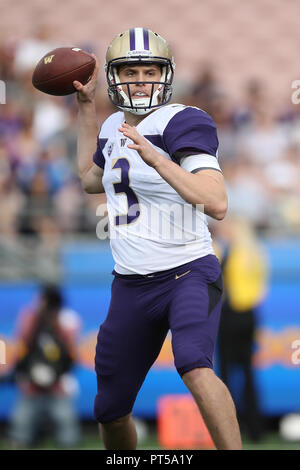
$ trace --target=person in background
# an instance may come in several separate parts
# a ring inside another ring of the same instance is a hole
[[[223,303],[218,338],[218,347],[220,371],[220,377],[226,384],[233,395],[232,376],[235,367],[240,367],[243,375],[243,385],[241,405],[237,406],[239,419],[242,431],[246,432],[253,441],[257,441],[261,439],[263,431],[262,420],[259,409],[259,401],[254,379],[252,361],[255,337],[257,326],[256,309],[265,297],[266,292],[268,272],[266,256],[262,247],[257,239],[254,229],[246,220],[229,216],[227,220],[222,222],[218,228],[219,250],[224,282]]]
[[[80,435],[78,420],[71,399],[73,385],[72,376],[68,374],[76,360],[75,348],[76,340],[80,325],[78,315],[73,310],[63,309],[63,298],[59,288],[54,285],[43,285],[37,304],[20,314],[17,337],[18,341],[18,356],[14,372],[15,381],[20,392],[20,397],[12,413],[9,430],[9,439],[12,445],[21,446],[31,446],[35,444],[40,436],[40,432],[52,426],[56,440],[60,446],[74,445],[78,442]]]

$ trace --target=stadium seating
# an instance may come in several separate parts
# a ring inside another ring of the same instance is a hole
[[[112,37],[121,31],[133,26],[147,26],[167,37],[174,49],[178,66],[178,75],[191,81],[200,64],[208,58],[216,65],[216,69],[224,84],[228,86],[233,95],[238,95],[241,87],[251,76],[261,78],[267,82],[271,95],[280,99],[288,99],[291,93],[291,82],[299,78],[298,59],[298,3],[291,1],[283,2],[279,0],[254,0],[250,2],[211,0],[206,2],[195,0],[187,0],[183,2],[178,0],[152,1],[141,0],[138,4],[133,0],[107,2],[103,3],[96,0],[73,0],[42,2],[37,0],[19,1],[12,3],[8,0],[2,0],[0,24],[1,38],[21,40],[34,34],[37,25],[49,25],[52,37],[61,44],[79,44],[94,43],[102,63],[105,50]]]

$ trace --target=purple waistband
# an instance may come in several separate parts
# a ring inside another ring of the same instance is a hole
[[[112,273],[115,277],[120,278],[127,280],[150,279],[168,276],[169,275],[177,274],[180,270],[188,269],[193,266],[193,264],[198,262],[201,261],[208,260],[211,256],[211,258],[216,259],[215,255],[210,254],[205,256],[191,261],[182,265],[177,266],[173,268],[166,270],[143,275],[141,274],[128,274],[130,275],[121,274],[113,270]]]

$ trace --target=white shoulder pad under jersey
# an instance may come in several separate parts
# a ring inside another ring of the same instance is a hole
[[[144,162],[136,150],[127,148],[131,141],[118,130],[124,120],[124,113],[118,112],[113,114],[106,120],[101,129],[93,161],[104,170],[102,182],[106,193],[112,253],[116,263],[115,270],[122,274],[147,274],[172,268],[213,252],[211,239],[204,213],[187,204],[175,190],[151,167]],[[136,126],[139,133],[145,137],[160,154],[180,165],[188,157],[204,154],[216,163],[218,142],[215,125],[211,117],[200,109],[173,104],[158,109],[147,116]],[[214,167],[210,161],[207,167]]]

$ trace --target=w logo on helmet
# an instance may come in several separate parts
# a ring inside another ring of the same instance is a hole
[[[54,56],[55,55],[50,55],[52,56],[48,56],[44,58],[44,64],[48,64],[51,63]]]

